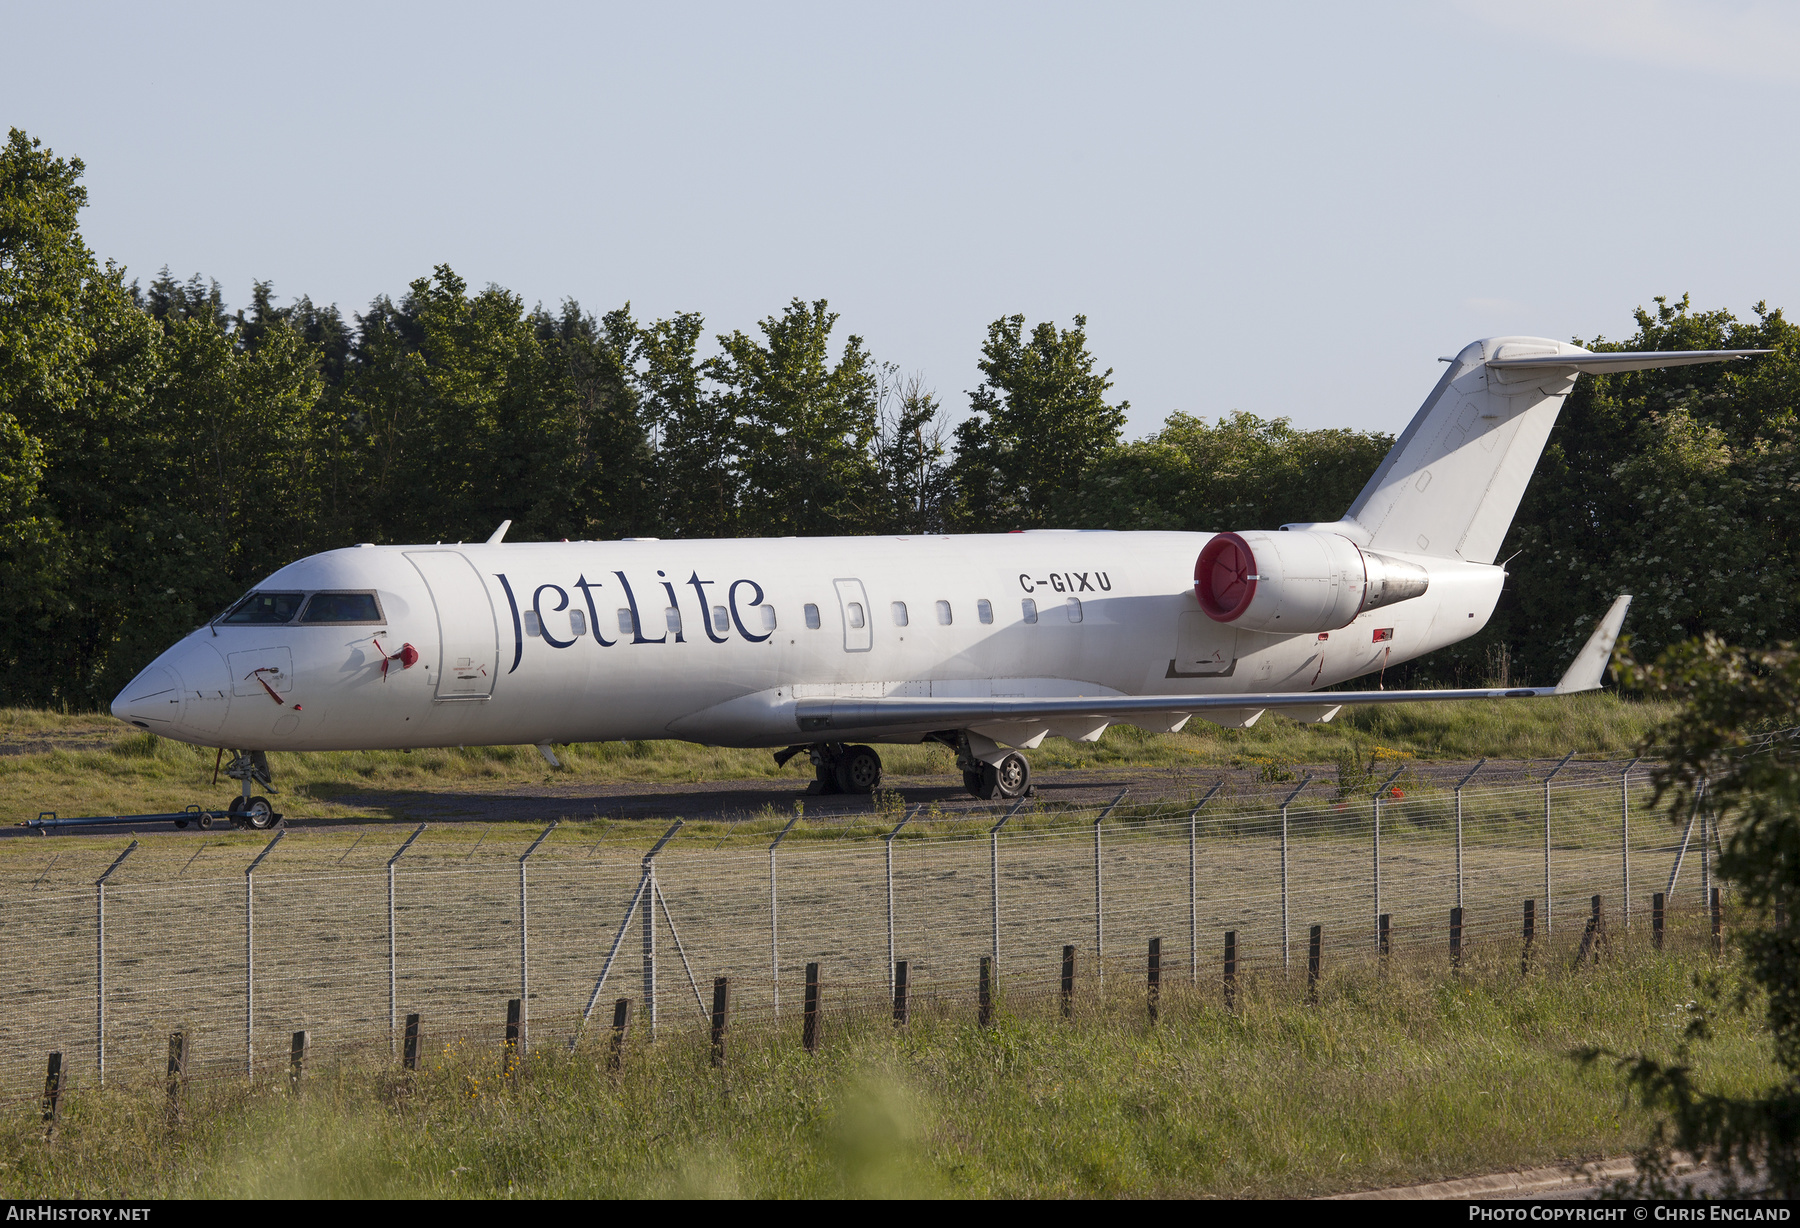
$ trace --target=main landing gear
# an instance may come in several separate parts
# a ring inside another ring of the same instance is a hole
[[[869,795],[880,787],[884,773],[879,755],[869,746],[832,743],[789,746],[773,755],[778,768],[804,752],[815,767],[815,779],[805,791],[810,795],[837,794]],[[1015,750],[1004,750],[986,742],[987,756],[978,758],[966,734],[933,734],[930,739],[955,749],[964,787],[973,795],[984,800],[1013,799],[1031,792],[1031,769],[1026,756]]]
[[[1015,750],[992,753],[984,758],[977,757],[966,735],[962,735],[953,743],[965,788],[973,795],[984,800],[1011,799],[1026,795],[1031,791],[1031,768],[1025,755]]]
[[[835,743],[818,743],[807,746],[792,746],[774,755],[777,765],[782,766],[804,750],[815,767],[815,779],[805,791],[810,795],[835,794],[870,795],[881,785],[883,770],[879,755],[870,746]]]
[[[222,769],[225,775],[241,782],[241,794],[230,802],[225,816],[236,827],[263,830],[273,827],[281,818],[267,797],[254,793],[253,786],[259,785],[271,793],[277,792],[272,785],[272,778],[265,751],[236,751],[232,759]],[[201,812],[196,820],[202,829],[209,829],[215,820],[211,812]],[[177,828],[186,828],[186,820],[176,820]]]

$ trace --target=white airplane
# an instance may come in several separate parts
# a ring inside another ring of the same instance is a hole
[[[811,792],[870,793],[883,776],[875,744],[935,741],[953,749],[967,789],[984,798],[1019,796],[1031,786],[1027,751],[1050,735],[1094,742],[1112,722],[1174,732],[1195,716],[1228,727],[1249,727],[1266,711],[1323,723],[1351,704],[1542,697],[1598,688],[1630,598],[1619,597],[1555,688],[1313,692],[1471,637],[1490,619],[1506,573],[1494,560],[1563,401],[1579,375],[1720,361],[1767,351],[1601,353],[1535,337],[1478,340],[1459,352],[1343,519],[1263,531],[1207,533],[1044,530],[988,535],[504,544],[506,522],[485,544],[358,546],[313,555],[277,570],[225,613],[165,651],[117,696],[111,711],[135,726],[191,744],[235,750],[227,773],[242,783],[229,815],[254,827],[273,822],[267,752],[535,744],[554,765],[553,743],[675,738],[722,746],[779,748],[779,764],[804,751],[817,769]]]

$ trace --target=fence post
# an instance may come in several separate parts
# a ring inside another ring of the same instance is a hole
[[[188,1053],[188,1036],[186,1030],[176,1030],[169,1035],[168,1054],[165,1084],[168,1115],[172,1125],[180,1121],[182,1093],[185,1089]]]
[[[1631,924],[1631,912],[1630,901],[1632,897],[1631,882],[1629,787],[1629,774],[1640,759],[1634,756],[1621,773],[1620,785],[1621,793],[1621,830],[1622,870],[1621,922],[1624,929],[1629,931]]]
[[[773,1018],[778,1021],[780,1008],[780,968],[778,934],[778,906],[776,864],[776,849],[802,816],[797,810],[768,848],[769,870],[770,925]]]
[[[1158,1021],[1159,1007],[1161,971],[1161,937],[1153,937],[1148,940],[1147,975],[1147,1012],[1148,1020],[1152,1025]]]
[[[1665,893],[1653,893],[1652,900],[1652,932],[1653,948],[1660,951],[1664,944],[1665,910]]]
[[[503,1045],[503,1053],[509,1073],[512,1068],[519,1049],[523,1031],[523,999],[508,999]]]
[[[993,965],[992,974],[997,976],[1000,959],[1000,928],[1001,924],[1000,899],[998,884],[998,833],[1027,802],[1022,796],[1014,805],[990,830],[990,875],[992,926],[991,956]]]
[[[1310,927],[1308,945],[1308,1001],[1316,1005],[1318,998],[1318,984],[1321,973],[1322,951],[1322,925],[1316,924]]]
[[[1460,969],[1462,958],[1464,914],[1464,907],[1459,905],[1450,909],[1450,956],[1453,969]]]
[[[803,1047],[807,1053],[816,1053],[819,1042],[820,989],[819,966],[818,962],[809,962],[806,966],[803,1011]]]
[[[1066,1019],[1071,1018],[1076,966],[1076,946],[1065,944],[1062,950],[1062,958],[1059,996],[1061,1016]]]
[[[1701,900],[1703,907],[1709,903],[1712,891],[1711,878],[1711,818],[1710,809],[1703,805],[1699,814]]]
[[[389,959],[390,1055],[390,1060],[397,1054],[399,1021],[397,1002],[397,940],[395,884],[395,864],[425,830],[425,824],[421,822],[386,864],[387,886],[387,908]]]
[[[290,1052],[289,1078],[290,1082],[290,1093],[297,1096],[301,1090],[304,1071],[310,1048],[310,1033],[306,1030],[300,1030],[292,1033]]]
[[[1374,912],[1378,919],[1385,916],[1381,911],[1380,837],[1382,801],[1405,768],[1404,764],[1393,772],[1374,792],[1373,803],[1372,871]],[[1386,954],[1385,930],[1378,920],[1378,945],[1382,954]]]
[[[1095,966],[1097,983],[1103,985],[1104,967],[1104,955],[1103,926],[1104,906],[1102,872],[1102,845],[1101,826],[1127,794],[1128,789],[1122,789],[1112,802],[1103,809],[1093,823],[1094,843],[1094,880],[1096,907],[1095,916],[1096,959]]]
[[[42,1105],[42,1121],[46,1128],[46,1138],[52,1136],[60,1116],[60,1104],[63,1080],[62,1075],[63,1055],[59,1050],[49,1053]]]
[[[985,1028],[990,1025],[992,1017],[993,969],[992,957],[985,955],[980,958],[978,988],[978,1025]]]
[[[1377,921],[1377,938],[1378,954],[1384,958],[1391,953],[1391,914],[1379,914]]]
[[[711,1061],[714,1068],[724,1067],[730,1008],[730,976],[718,976],[714,979],[711,1018]]]
[[[1543,931],[1547,937],[1552,931],[1553,899],[1551,881],[1551,784],[1554,779],[1573,758],[1576,752],[1572,749],[1545,778],[1543,789],[1544,821],[1544,837],[1543,844],[1544,856]]]
[[[245,931],[246,939],[245,950],[246,972],[245,994],[246,1012],[246,1078],[254,1078],[254,942],[255,928],[253,906],[253,876],[256,869],[287,833],[284,829],[277,833],[245,870]]]
[[[1308,772],[1297,787],[1285,797],[1280,807],[1280,869],[1282,966],[1285,971],[1289,966],[1289,902],[1289,806],[1312,779],[1312,773]]]
[[[657,977],[655,931],[655,905],[659,892],[655,858],[686,823],[678,818],[643,858],[643,883],[644,891],[642,925],[643,971],[643,991],[646,1004],[645,1019],[649,1041],[655,1041],[658,1020]]]
[[[1234,1007],[1237,970],[1237,931],[1226,931],[1224,937],[1223,970],[1223,989],[1225,1003],[1228,1009]]]
[[[1714,886],[1710,891],[1709,903],[1710,907],[1712,947],[1712,953],[1717,957],[1723,955],[1722,912],[1721,890]]]
[[[519,880],[520,995],[517,1001],[516,1015],[509,1004],[508,1043],[517,1052],[523,1052],[529,1044],[528,1034],[529,1004],[530,997],[529,978],[528,871],[526,866],[529,859],[561,822],[559,818],[550,824],[520,857],[518,862]]]
[[[894,975],[896,963],[895,915],[893,876],[893,840],[899,833],[924,806],[916,806],[899,821],[895,828],[884,836],[887,922],[888,967],[890,971],[890,996],[894,993],[896,986]]]
[[[1460,909],[1464,904],[1464,835],[1462,793],[1463,788],[1470,783],[1488,760],[1484,756],[1458,783],[1454,790],[1455,812],[1455,863],[1456,885],[1456,907]]]
[[[616,1000],[614,1010],[607,1062],[608,1071],[617,1071],[621,1069],[623,1050],[628,1037],[632,1011],[632,1002],[630,998],[621,997]]]
[[[1536,928],[1536,919],[1535,900],[1528,899],[1523,902],[1521,975],[1529,972]]]
[[[892,967],[892,1013],[895,1026],[905,1026],[909,1020],[909,961],[897,961]]]
[[[98,1084],[104,1088],[106,1071],[105,1057],[106,1009],[105,954],[105,889],[107,880],[139,845],[135,838],[96,881],[96,1049]],[[61,1058],[59,1053],[55,1059],[59,1073]]]
[[[417,1013],[409,1013],[406,1018],[404,1040],[403,1064],[406,1070],[414,1071],[418,1069],[421,1044],[421,1015]]]
[[[1188,849],[1189,855],[1188,864],[1190,917],[1190,948],[1191,982],[1197,988],[1199,984],[1198,923],[1197,904],[1197,814],[1225,783],[1225,778],[1221,777],[1191,810],[1189,816]]]

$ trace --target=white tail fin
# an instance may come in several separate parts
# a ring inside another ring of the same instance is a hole
[[[1765,350],[1595,354],[1575,346],[1543,338],[1507,337],[1475,341],[1461,351],[1341,521],[1329,527],[1373,549],[1493,563],[1566,396],[1581,372],[1603,373],[1695,364],[1769,352]]]

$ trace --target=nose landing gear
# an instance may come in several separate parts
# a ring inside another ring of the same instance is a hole
[[[273,827],[281,818],[268,798],[254,793],[253,786],[259,784],[270,793],[276,793],[265,751],[237,751],[223,769],[226,775],[241,782],[241,795],[231,801],[227,813],[234,826],[263,830]],[[203,821],[202,826],[209,826],[209,822]]]

